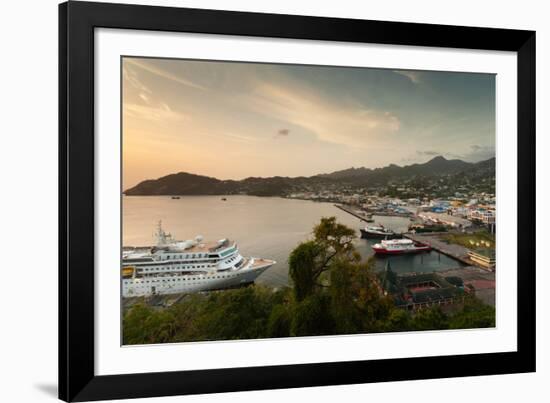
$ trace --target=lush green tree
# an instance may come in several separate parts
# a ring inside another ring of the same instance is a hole
[[[353,246],[353,240],[355,236],[355,231],[337,222],[335,217],[322,218],[319,224],[314,227],[312,240],[300,244],[292,252],[289,258],[289,274],[293,282],[295,296],[297,301],[301,301],[314,293],[316,289],[327,286],[326,283],[329,279],[327,273],[335,262],[350,261],[358,262],[361,258]]]
[[[371,257],[366,263],[358,263],[353,265],[352,280],[350,292],[353,296],[355,304],[359,310],[362,318],[361,331],[366,332],[374,332],[383,330],[384,325],[394,307],[393,299],[389,296],[383,296],[373,271],[375,263],[375,258]]]
[[[337,256],[354,256],[355,261],[359,259],[353,247],[353,241],[356,237],[356,234],[354,230],[336,221],[336,217],[325,217],[321,219],[320,223],[315,226],[313,230],[313,233],[315,241],[324,247],[323,255],[325,258],[324,265],[328,264],[331,259]]]
[[[485,328],[490,327],[495,327],[495,320],[496,316],[494,307],[486,304],[474,297],[467,297],[464,302],[464,306],[462,310],[452,316],[449,321],[449,327],[452,329]]]
[[[292,317],[291,308],[290,304],[281,303],[274,305],[269,317],[267,325],[267,333],[268,337],[286,337],[290,336],[291,332]]]
[[[211,297],[207,300],[205,308],[197,323],[202,335],[207,339],[217,340],[222,339],[249,339],[266,337],[267,322],[274,303],[274,294],[272,290],[261,287],[251,286],[225,292],[213,293]]]
[[[393,332],[408,331],[412,329],[412,325],[411,323],[412,319],[410,314],[407,310],[396,308],[391,309],[384,327],[384,331]]]
[[[372,269],[375,260],[371,259],[366,263],[340,260],[333,265],[330,272],[330,283],[329,292],[331,296],[332,313],[339,333],[376,332],[382,329],[393,307],[393,301],[388,297],[384,297],[377,285]]]
[[[170,341],[175,332],[175,322],[174,317],[171,312],[165,310],[155,311],[148,307],[142,304],[138,304],[131,309],[125,316],[123,322],[123,339],[125,344],[138,344],[161,343]]]
[[[413,316],[412,325],[413,330],[431,330],[448,329],[448,319],[439,306],[436,305],[431,307],[418,310]]]
[[[330,296],[330,314],[334,317],[335,331],[338,333],[355,333],[360,330],[361,321],[360,317],[361,313],[355,302],[355,295],[351,292],[352,288],[352,283],[354,279],[354,266],[352,263],[340,260],[332,265],[330,273],[330,287],[328,287],[328,293]]]
[[[203,333],[203,330],[200,326],[200,318],[204,316],[208,304],[208,300],[212,297],[202,294],[190,294],[185,296],[177,303],[168,308],[174,315],[176,322],[176,327],[175,334],[173,338],[173,342],[179,342],[191,340],[202,340],[206,338]]]
[[[289,259],[289,274],[293,282],[293,288],[296,299],[300,301],[313,294],[315,287],[318,286],[318,278],[321,273],[318,262],[321,251],[321,247],[314,241],[300,243],[291,253]]]
[[[375,277],[372,271],[374,260],[363,263],[353,244],[355,236],[355,231],[341,224],[337,223],[335,217],[323,218],[313,231],[313,239],[298,246],[291,254],[289,262],[290,268],[289,272],[293,281],[295,302],[298,303],[314,295],[330,296],[327,314],[331,316],[330,326],[334,326],[333,333],[350,333],[379,331],[390,312],[393,304],[389,298],[382,297],[375,281]],[[329,331],[326,327],[324,333]]]
[[[292,310],[292,318],[290,332],[290,336],[308,336],[334,334],[335,328],[330,309],[330,297],[323,293],[315,293],[300,301],[296,301]]]
[[[146,321],[153,311],[148,307],[142,304],[138,304],[130,309],[128,313],[124,316],[123,325],[123,338],[124,344],[142,344],[146,342],[147,336],[145,326]]]

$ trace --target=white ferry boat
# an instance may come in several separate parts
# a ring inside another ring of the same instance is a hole
[[[277,262],[267,259],[241,256],[236,243],[227,239],[222,239],[216,242],[203,242],[202,236],[197,236],[194,240],[180,241],[174,240],[171,235],[164,232],[159,221],[156,234],[157,244],[151,248],[124,248],[122,259],[122,297],[143,296],[214,290],[235,287],[253,282],[261,274]]]
[[[418,242],[414,242],[409,239],[396,239],[394,240],[383,240],[379,243],[373,245],[372,248],[376,254],[394,254],[417,253],[432,250],[429,245]]]

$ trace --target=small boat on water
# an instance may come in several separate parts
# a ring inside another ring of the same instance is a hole
[[[170,198],[175,199],[180,199],[180,197],[178,196],[173,196]]]
[[[371,239],[390,239],[399,238],[402,236],[399,234],[397,234],[393,231],[384,227],[385,226],[381,225],[375,226],[366,226],[360,229],[362,238]]]
[[[223,201],[227,201],[227,198],[223,197],[220,199]]]
[[[431,249],[431,246],[419,242],[415,242],[409,239],[396,239],[392,240],[383,240],[379,243],[372,246],[372,248],[376,254],[389,255],[393,255],[413,253],[418,253],[432,250]]]

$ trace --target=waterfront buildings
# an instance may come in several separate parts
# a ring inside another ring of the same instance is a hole
[[[428,273],[401,275],[395,274],[387,263],[385,270],[378,274],[379,284],[383,293],[392,297],[397,307],[403,308],[409,310],[416,310],[430,307],[436,305],[447,305],[462,301],[465,291],[462,279],[455,277],[449,277],[445,278],[435,273]]]
[[[496,215],[494,209],[478,207],[479,208],[474,208],[468,211],[468,219],[480,221],[484,224],[489,225],[495,224],[496,220]]]
[[[481,248],[483,249],[469,250],[468,253],[469,258],[477,264],[485,268],[490,270],[494,270],[496,265],[496,258],[494,249],[486,248]]]

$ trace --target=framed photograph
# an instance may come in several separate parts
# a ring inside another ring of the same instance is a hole
[[[535,371],[535,33],[531,31],[80,2],[59,5],[59,210],[59,397],[66,402],[528,372]]]

